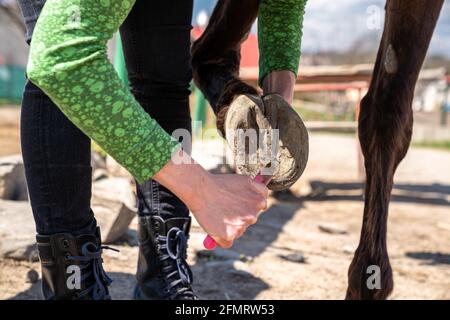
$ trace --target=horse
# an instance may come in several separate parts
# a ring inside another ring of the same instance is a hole
[[[351,300],[361,299],[376,300],[386,299],[393,290],[394,282],[387,247],[387,222],[394,175],[397,167],[407,153],[411,141],[413,122],[412,104],[415,86],[429,46],[444,0],[386,0],[384,28],[367,94],[361,101],[358,123],[358,135],[364,160],[365,174],[364,207],[360,240],[348,270],[348,286],[345,298]],[[259,0],[234,1],[228,0],[218,0],[204,33],[192,45],[192,64],[194,81],[210,100],[214,100],[214,108],[218,123],[223,123],[227,107],[239,94],[258,94],[258,90],[239,79],[240,49],[258,15]],[[378,266],[380,286],[367,286],[368,272],[371,266]]]

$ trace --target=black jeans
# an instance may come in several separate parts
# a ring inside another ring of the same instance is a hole
[[[22,105],[21,126],[22,151],[31,204],[38,234],[50,234],[68,232],[75,235],[95,232],[96,220],[90,207],[91,189],[90,139],[71,123],[52,101],[36,86],[29,82],[25,86]],[[138,0],[120,30],[131,89],[137,100],[146,111],[169,133],[179,128],[191,130],[191,121],[189,107],[189,85],[191,80],[190,55],[190,36],[193,0],[170,0],[158,1]],[[190,211],[173,193],[152,179],[137,187],[139,213],[143,215],[158,214],[164,218],[188,216]],[[31,39],[35,23],[46,0],[18,0],[27,28],[27,42]]]

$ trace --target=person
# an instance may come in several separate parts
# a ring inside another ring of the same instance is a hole
[[[27,39],[30,44],[30,56],[27,68],[28,81],[24,92],[21,125],[22,149],[31,204],[36,225],[38,246],[42,269],[42,286],[45,299],[110,299],[108,288],[111,280],[102,267],[100,234],[90,203],[91,188],[90,139],[94,141],[129,171],[137,181],[139,224],[139,257],[134,297],[138,299],[197,299],[192,287],[192,274],[185,260],[187,239],[190,225],[189,209],[208,234],[222,247],[229,248],[267,206],[268,189],[245,176],[237,175],[215,175],[206,171],[189,156],[189,150],[180,149],[180,143],[167,133],[177,129],[191,130],[188,99],[191,76],[190,61],[190,39],[192,0],[168,0],[161,2],[138,0],[34,0],[18,0],[27,26]],[[121,82],[107,58],[106,43],[120,28],[131,91]],[[68,287],[67,266],[78,266],[82,273],[80,287]]]

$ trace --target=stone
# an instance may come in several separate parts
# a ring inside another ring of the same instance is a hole
[[[220,269],[224,269],[224,271],[232,275],[236,275],[246,277],[251,277],[252,275],[249,268],[247,264],[241,261],[233,260],[218,260],[216,261],[212,261],[205,263],[205,267],[209,268]]]
[[[443,230],[450,231],[450,223],[440,222],[438,222],[437,225],[437,227]]]
[[[93,196],[91,202],[94,213],[101,230],[102,240],[105,244],[114,242],[121,238],[128,230],[129,225],[136,215],[136,199],[129,180],[124,178],[112,178],[96,181],[93,185]],[[25,201],[20,201],[0,200],[0,258],[8,258],[17,260],[38,261],[38,257],[35,237],[36,233],[34,221],[30,205]]]
[[[35,226],[32,213],[31,208],[28,202],[20,201],[16,201],[0,200],[0,258],[8,258],[16,260],[34,261],[38,260],[37,250],[35,236],[36,235]]]
[[[354,246],[352,245],[345,245],[342,249],[342,251],[346,254],[353,254],[355,251],[356,250]]]
[[[248,279],[253,277],[253,276],[249,267],[247,264],[241,261],[233,260],[226,260],[222,261],[214,261],[206,263],[206,267],[209,268],[221,268],[228,274],[233,276],[237,276]]]
[[[21,155],[10,155],[12,156],[0,157],[0,199],[10,200],[25,201],[28,199],[28,194],[27,187],[24,170],[23,160]]]
[[[26,277],[26,282],[29,283],[36,283],[39,279],[39,274],[35,269],[31,269],[27,272]]]
[[[320,224],[318,227],[321,231],[326,233],[333,234],[339,234],[341,235],[349,233],[342,227],[337,225],[327,224]]]
[[[132,180],[133,180],[133,178],[131,174],[124,168],[113,158],[111,156],[107,155],[106,160],[106,169],[109,175],[113,177],[119,177],[126,178]]]
[[[247,267],[247,270],[239,269],[229,269],[228,268],[227,273],[232,275],[234,276],[238,276],[244,278],[249,279],[253,278],[253,276],[251,272],[250,272]]]
[[[198,258],[200,258],[208,260],[236,260],[240,261],[247,262],[252,260],[252,257],[250,257],[230,249],[223,249],[218,247],[214,250],[201,250],[196,253]]]
[[[122,245],[131,247],[135,247],[139,245],[137,230],[133,229],[131,229],[131,225],[130,228],[116,241]]]
[[[286,255],[279,255],[280,258],[284,260],[296,263],[306,263],[306,258],[303,253],[299,252],[295,253]]]
[[[101,229],[102,237],[102,242],[106,244],[116,242],[126,233],[131,222],[136,217],[136,198],[132,190],[132,186],[129,180],[125,178],[110,178],[97,181],[93,183],[92,195],[91,205],[98,223]]]
[[[92,181],[94,181],[94,182],[99,180],[108,178],[109,177],[108,173],[106,169],[99,168],[94,171],[93,172],[92,177]]]
[[[105,157],[101,155],[101,154],[94,150],[92,150],[91,153],[91,163],[92,171],[94,172],[98,169],[105,169],[106,171],[106,161]]]

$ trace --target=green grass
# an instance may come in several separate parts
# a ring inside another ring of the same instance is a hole
[[[429,141],[427,142],[418,142],[411,144],[415,147],[419,147],[428,148],[445,150],[450,151],[450,141]]]
[[[293,108],[297,111],[304,121],[353,121],[354,117],[352,113],[348,113],[343,115],[337,115],[332,113],[328,113],[318,112],[317,111],[299,108]]]
[[[302,102],[294,99],[293,107],[296,112],[301,116],[304,121],[354,121],[354,109],[349,109],[347,113],[341,114],[337,114],[333,112],[322,112],[309,109],[302,107]]]
[[[20,102],[16,101],[14,101],[3,99],[0,98],[0,107],[9,106],[15,106],[20,107]]]

